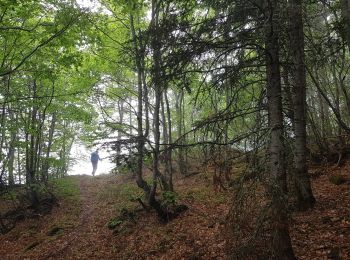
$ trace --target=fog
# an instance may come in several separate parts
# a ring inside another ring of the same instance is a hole
[[[90,160],[90,154],[96,150],[96,146],[88,149],[85,145],[78,143],[74,143],[71,152],[71,157],[76,159],[75,160],[68,170],[68,175],[92,175],[92,166]],[[114,163],[110,162],[109,158],[110,154],[108,151],[101,149],[99,151],[99,155],[102,160],[98,162],[98,167],[96,173],[96,175],[108,174],[115,167]]]

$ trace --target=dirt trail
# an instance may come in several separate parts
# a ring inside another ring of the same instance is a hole
[[[81,175],[79,176],[70,176],[76,184],[80,190],[80,194],[75,198],[71,197],[60,201],[60,205],[54,208],[51,214],[32,219],[27,219],[17,225],[15,229],[3,236],[0,236],[0,251],[1,259],[111,259],[116,253],[116,248],[119,242],[115,235],[106,226],[110,219],[116,217],[120,209],[116,207],[114,201],[119,198],[112,193],[108,193],[112,186],[117,191],[129,181],[124,176],[106,175],[94,176]]]
[[[97,228],[95,224],[98,213],[96,206],[97,204],[96,199],[97,193],[99,189],[103,188],[103,183],[104,177],[100,177],[98,182],[90,176],[79,177],[79,188],[81,193],[82,203],[82,209],[81,214],[79,220],[79,225],[70,233],[60,238],[61,243],[57,243],[58,247],[55,252],[50,252],[48,257],[57,258],[67,258],[77,256],[88,248],[93,251],[98,249],[94,247],[100,243],[96,239],[94,232]]]
[[[45,236],[45,240],[41,241],[39,245],[29,252],[25,253],[23,256],[35,259],[97,259],[95,258],[108,259],[113,253],[113,244],[116,242],[111,231],[106,228],[106,224],[113,215],[114,211],[108,211],[110,207],[105,203],[99,192],[112,182],[116,182],[116,176],[104,175],[94,177],[83,175],[81,176],[74,176],[80,190],[81,206],[81,210],[78,219],[73,227],[69,228],[64,228],[59,234],[49,237]],[[60,221],[66,216],[62,215]],[[58,206],[58,211],[61,209]],[[47,233],[47,227],[45,232]]]

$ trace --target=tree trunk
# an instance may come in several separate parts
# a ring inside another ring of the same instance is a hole
[[[159,13],[157,0],[152,0],[152,21],[151,21],[153,36],[152,34],[151,45],[153,52],[153,60],[154,64],[153,73],[153,83],[155,95],[154,116],[153,114],[154,126],[154,139],[153,164],[153,182],[151,187],[151,191],[149,199],[150,204],[153,204],[155,200],[155,196],[157,185],[157,179],[159,175],[159,162],[160,140],[160,109],[162,90],[160,69],[161,71],[161,55],[160,48],[161,48],[157,33],[158,29],[158,17]]]
[[[26,158],[27,156],[26,165],[26,183],[28,187],[30,192],[31,202],[34,207],[38,205],[39,201],[36,188],[36,169],[35,164],[37,159],[36,158],[37,155],[36,150],[37,145],[36,142],[36,136],[38,133],[36,132],[38,108],[36,103],[37,91],[37,85],[34,79],[32,92],[33,98],[33,102],[32,107],[30,113],[29,129],[27,129],[27,133],[29,144],[29,148],[27,145],[27,149]]]
[[[10,85],[10,76],[5,76],[4,78],[3,76],[4,94],[3,92],[4,97],[4,101],[2,105],[1,111],[0,124],[1,128],[0,145],[0,172],[1,170],[0,179],[1,183],[3,180],[3,173],[4,175],[6,169],[4,168],[6,167],[5,162],[5,153],[3,153],[4,145],[6,137],[6,116],[7,108],[6,110],[6,105],[9,93]]]
[[[347,43],[350,50],[350,0],[340,0],[341,8],[341,13],[343,20],[344,32],[343,30],[345,40]]]
[[[17,139],[17,135],[16,131],[12,130],[10,143],[8,155],[8,179],[9,177],[8,184],[11,186],[15,184],[14,177],[14,167],[15,149],[15,143]]]
[[[161,98],[163,89],[161,69],[161,43],[159,37],[159,17],[160,13],[158,0],[152,0],[152,10],[151,31],[152,33],[151,46],[153,53],[153,58],[154,68],[153,66],[152,80],[155,94],[154,115],[153,113],[154,130],[153,128],[154,136],[153,163],[153,167],[152,184],[150,194],[148,200],[149,205],[154,208],[157,212],[159,217],[163,219],[167,219],[167,214],[159,202],[156,198],[157,183],[157,179],[162,177],[159,170],[159,163],[160,141],[160,112]]]
[[[182,109],[182,105],[184,97],[184,92],[182,89],[181,91],[176,97],[177,127],[177,128],[179,143],[180,147],[178,149],[178,165],[179,171],[182,175],[186,175],[187,173],[187,169],[184,156],[184,148],[181,146],[184,144],[183,135],[182,137],[183,131],[183,120],[182,118],[183,114]]]
[[[141,65],[138,45],[135,30],[134,23],[134,19],[132,15],[130,17],[130,23],[133,41],[135,56],[136,66],[138,81],[138,99],[137,122],[138,130],[137,150],[138,152],[137,157],[136,176],[136,180],[137,184],[144,192],[147,199],[150,195],[150,188],[146,181],[145,182],[142,176],[143,160],[144,146],[144,142],[142,118],[143,112],[143,90],[141,70]]]
[[[17,152],[17,173],[19,181],[19,184],[22,184],[22,174],[21,161],[20,150],[18,147]]]
[[[294,142],[294,153],[295,187],[297,198],[297,205],[299,209],[304,210],[312,208],[315,203],[315,199],[313,195],[310,180],[306,158],[307,158],[306,145],[306,73],[305,69],[304,40],[302,13],[302,0],[291,0],[289,9],[290,27],[289,31],[291,43],[290,46],[293,59],[293,66],[292,73],[294,81],[293,88],[293,107],[294,131],[295,135]]]
[[[48,173],[50,165],[49,162],[50,154],[53,141],[53,137],[55,129],[56,121],[56,113],[53,113],[49,130],[48,143],[46,149],[45,161],[43,166],[42,173],[42,180],[45,182],[47,182],[49,178],[49,174]]]
[[[267,81],[268,120],[270,131],[270,137],[268,159],[269,172],[268,189],[268,194],[271,201],[272,241],[273,259],[295,259],[289,234],[288,225],[287,205],[285,161],[284,155],[283,130],[282,100],[281,95],[281,81],[280,74],[279,51],[278,5],[276,0],[265,1],[265,33],[266,65]]]
[[[162,96],[161,99],[161,106],[162,126],[163,144],[164,142],[162,156],[164,164],[165,164],[165,177],[163,183],[164,188],[171,191],[170,185],[171,175],[171,169],[169,158],[170,145],[169,144],[169,136],[168,123],[169,117],[166,117],[166,111],[164,99],[166,99],[166,91],[164,91]]]
[[[122,137],[122,132],[120,131],[118,131],[117,136],[117,141],[116,154],[117,160],[116,162],[117,166],[117,170],[121,163],[120,161],[121,151],[121,146],[120,142]],[[124,114],[124,104],[123,100],[118,100],[117,104],[118,108],[119,119],[118,122],[120,126],[123,124]]]
[[[169,175],[169,181],[168,179],[169,189],[171,191],[173,191],[173,180],[172,182],[173,175],[172,156],[172,147],[171,149],[172,143],[172,127],[171,114],[169,102],[167,94],[167,92],[164,93],[164,94],[166,105],[167,114],[168,124],[168,141],[170,145],[169,145],[166,158],[168,171]]]

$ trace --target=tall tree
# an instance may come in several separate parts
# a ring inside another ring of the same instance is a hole
[[[279,16],[281,9],[277,0],[264,1],[264,18],[265,16],[264,26],[266,57],[267,94],[268,110],[268,123],[270,132],[268,154],[268,164],[269,170],[268,191],[271,202],[272,241],[273,257],[276,259],[295,259],[289,234],[288,225],[287,206],[285,158],[284,151],[284,133],[282,109],[281,82],[279,54],[279,34],[281,29],[279,25],[280,21]]]
[[[310,178],[308,172],[306,142],[306,74],[305,65],[304,42],[302,2],[301,0],[293,0],[289,2],[289,25],[290,43],[292,62],[292,70],[291,70],[293,82],[293,104],[294,114],[293,112],[294,139],[294,157],[295,179],[295,187],[297,195],[298,208],[303,209],[307,209],[312,208],[315,202],[311,187]]]
[[[350,1],[348,0],[340,0],[341,10],[341,12],[343,20],[343,33],[344,37],[350,51]]]

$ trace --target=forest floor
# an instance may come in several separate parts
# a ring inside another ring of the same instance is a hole
[[[85,175],[68,177],[53,184],[59,195],[59,206],[55,207],[51,214],[23,221],[7,234],[0,236],[0,259],[225,259],[225,223],[231,200],[229,192],[214,192],[209,173],[202,173],[186,178],[176,178],[175,183],[179,203],[187,205],[189,209],[167,224],[161,223],[154,212],[141,211],[141,206],[132,201],[141,194],[133,179],[124,175],[115,176],[109,175],[102,175],[95,177]],[[291,217],[291,237],[296,256],[300,259],[350,259],[350,161],[340,168],[328,167],[329,168],[311,167],[312,185],[317,202],[314,208],[305,212],[293,213]],[[120,214],[121,209],[127,209],[129,213],[136,208],[140,208],[137,213],[113,230],[108,229],[108,223]],[[340,174],[347,180],[342,185],[335,185],[329,181],[330,174]]]

